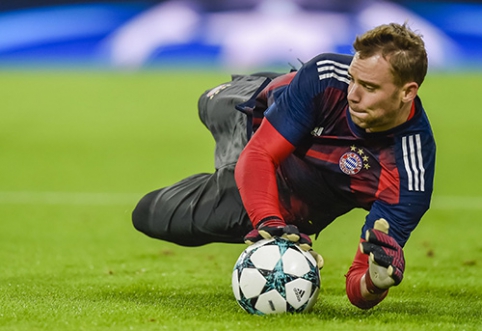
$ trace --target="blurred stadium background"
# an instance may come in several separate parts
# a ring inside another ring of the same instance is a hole
[[[481,175],[473,165],[482,162],[480,150],[482,113],[478,108],[482,83],[482,1],[276,0],[196,0],[144,1],[4,0],[0,2],[0,94],[2,117],[0,124],[1,161],[0,166],[0,330],[18,331],[61,330],[288,330],[324,329],[329,330],[481,330],[482,308]],[[381,23],[406,21],[425,36],[432,70],[421,92],[437,141],[436,187],[432,207],[412,236],[405,252],[409,263],[405,280],[379,309],[368,312],[354,311],[344,294],[346,271],[351,263],[365,211],[354,211],[323,231],[313,247],[325,256],[322,299],[313,315],[279,317],[271,320],[248,317],[240,313],[230,288],[232,267],[244,246],[216,244],[192,249],[146,238],[132,228],[130,214],[139,198],[150,190],[157,189],[195,173],[212,171],[214,141],[197,117],[196,101],[203,91],[229,79],[229,73],[275,67],[284,70],[321,52],[350,52],[354,36]]]
[[[15,0],[0,2],[0,67],[37,66],[91,66],[96,68],[131,69],[158,67],[197,66],[246,69],[289,64],[297,65],[320,52],[351,52],[351,44],[355,35],[381,23],[408,21],[410,25],[424,34],[429,53],[431,70],[473,70],[482,68],[482,1],[441,1],[315,0],[182,0],[160,1],[88,1],[61,0],[39,1]]]

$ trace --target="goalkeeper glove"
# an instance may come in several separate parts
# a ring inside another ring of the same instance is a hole
[[[369,254],[369,267],[368,274],[373,284],[382,292],[392,286],[396,286],[402,281],[405,264],[403,249],[392,237],[388,235],[389,225],[387,221],[383,218],[376,221],[373,229],[367,230],[366,235],[366,242],[361,243],[360,246],[362,253]]]
[[[324,261],[321,255],[316,252],[312,249],[312,242],[310,237],[304,233],[300,233],[298,227],[292,224],[287,224],[283,221],[279,219],[269,219],[258,224],[257,228],[250,231],[244,238],[245,243],[249,245],[263,239],[270,239],[274,237],[280,237],[296,243],[302,250],[310,253],[314,257],[319,269],[323,268]]]

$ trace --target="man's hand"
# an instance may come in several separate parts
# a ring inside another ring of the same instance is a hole
[[[321,255],[315,252],[312,248],[312,242],[310,237],[304,233],[300,233],[298,228],[294,225],[291,224],[287,225],[284,221],[277,219],[265,221],[259,224],[257,228],[250,231],[244,238],[245,243],[249,245],[263,239],[270,239],[274,237],[280,237],[296,243],[302,250],[310,253],[315,259],[319,269],[323,268],[324,261]]]
[[[382,290],[388,289],[389,287],[398,285],[402,280],[405,267],[405,263],[403,251],[401,247],[392,237],[388,235],[389,229],[389,223],[384,219],[380,219],[375,222],[373,229],[367,230],[366,235],[366,242],[361,243],[360,246],[362,253],[370,255],[369,260],[369,275],[374,285],[378,288]]]

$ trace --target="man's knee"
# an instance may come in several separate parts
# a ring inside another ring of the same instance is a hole
[[[132,213],[132,222],[134,227],[139,231],[148,235],[150,234],[150,226],[149,226],[151,214],[151,207],[152,203],[156,196],[158,191],[153,191],[144,196],[138,203]]]
[[[197,246],[215,242],[243,242],[243,237],[251,228],[251,224],[244,208],[234,181],[234,166],[221,168],[214,174],[196,174],[172,185],[147,194],[139,202],[132,213],[132,221],[135,228],[139,231],[150,237],[171,242],[185,246]]]
[[[135,229],[152,238],[158,239],[178,244],[184,246],[199,246],[207,243],[212,242],[202,236],[198,236],[193,232],[194,228],[183,221],[187,220],[184,213],[176,215],[175,211],[188,209],[182,207],[178,204],[170,204],[165,198],[165,190],[170,188],[164,188],[149,193],[142,198],[138,203],[132,213],[132,222]]]

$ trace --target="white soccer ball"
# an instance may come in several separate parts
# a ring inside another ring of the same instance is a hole
[[[293,313],[305,312],[311,309],[317,300],[321,283],[319,270],[315,260],[310,253],[305,252],[294,243],[281,238],[276,238],[267,240],[262,240],[250,246],[243,251],[235,264],[232,276],[232,288],[238,304],[248,313],[262,315],[288,312]]]

